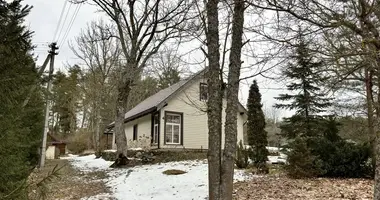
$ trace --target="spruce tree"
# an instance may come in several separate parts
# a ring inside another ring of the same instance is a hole
[[[253,162],[255,166],[261,170],[266,170],[266,164],[268,153],[266,147],[268,143],[267,138],[267,133],[265,130],[265,117],[262,108],[261,99],[261,95],[256,80],[254,80],[252,85],[250,86],[249,95],[247,103],[248,112],[247,113],[248,117],[247,128],[248,143],[251,147],[250,157]]]
[[[79,107],[79,101],[81,97],[79,87],[79,76],[81,72],[79,66],[75,65],[69,68],[68,75],[64,74],[63,72],[59,71],[54,75],[53,86],[53,94],[54,104],[51,110],[55,113],[57,120],[56,126],[54,128],[54,132],[63,134],[63,136],[67,136],[71,133],[74,133],[76,129],[76,114]]]
[[[282,94],[275,99],[288,102],[290,103],[276,104],[275,107],[279,108],[283,108],[296,111],[294,115],[288,118],[284,118],[282,125],[280,126],[282,134],[289,139],[288,147],[292,150],[287,152],[289,165],[287,168],[288,174],[294,177],[319,175],[323,174],[318,163],[322,162],[318,156],[312,155],[313,150],[310,145],[315,140],[323,136],[325,131],[325,121],[322,115],[326,108],[331,105],[330,98],[326,98],[318,86],[324,80],[318,72],[323,65],[323,62],[319,61],[311,54],[307,43],[300,36],[293,55],[290,56],[290,61],[284,72],[284,76],[288,77],[287,81],[291,83],[287,85],[287,90],[292,93]]]
[[[26,198],[27,193],[23,188],[24,184],[32,169],[38,162],[38,150],[40,145],[43,127],[43,111],[44,103],[42,100],[41,87],[38,87],[27,104],[23,105],[24,101],[28,95],[32,85],[36,84],[39,80],[31,52],[33,49],[31,42],[31,37],[32,33],[24,24],[25,17],[29,14],[31,7],[21,5],[21,0],[9,1],[0,0],[0,80],[1,84],[0,91],[0,156],[1,160],[0,165],[0,199],[17,199]]]
[[[307,44],[301,36],[297,45],[296,46],[294,54],[290,56],[291,60],[283,73],[286,78],[287,76],[287,82],[291,82],[285,87],[292,93],[282,94],[278,97],[274,98],[281,101],[290,101],[290,103],[275,104],[275,107],[291,110],[295,110],[297,112],[291,117],[285,118],[283,123],[281,129],[285,136],[289,139],[293,139],[299,136],[317,136],[321,131],[321,118],[320,114],[325,111],[325,109],[331,105],[331,98],[326,98],[325,95],[318,86],[320,84],[325,80],[318,72],[323,65],[323,61],[319,61],[313,56],[311,54]]]
[[[163,70],[161,74],[159,75],[158,84],[160,89],[164,89],[180,81],[180,71],[176,68],[168,68],[164,70]]]

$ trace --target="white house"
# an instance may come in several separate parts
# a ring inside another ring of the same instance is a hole
[[[181,81],[167,88],[162,90],[146,99],[125,114],[125,132],[128,142],[128,148],[134,148],[138,147],[147,148],[170,148],[203,149],[208,149],[208,131],[206,107],[206,102],[208,97],[207,88],[207,82],[204,76],[206,70],[202,70],[190,78]],[[237,135],[238,141],[243,140],[243,127],[247,117],[246,109],[239,103],[239,109],[237,113]],[[113,135],[112,149],[116,149],[115,136]],[[226,102],[224,99],[223,120],[225,119],[225,106]],[[223,129],[222,144],[224,144],[224,127]],[[107,130],[114,128],[112,123]]]

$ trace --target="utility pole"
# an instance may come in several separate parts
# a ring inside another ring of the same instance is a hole
[[[44,127],[42,144],[41,149],[39,168],[43,168],[45,164],[46,154],[47,132],[48,134],[49,128],[49,118],[51,99],[52,81],[52,77],[54,69],[54,63],[55,55],[59,54],[55,51],[58,49],[57,44],[55,41],[48,46],[51,48],[49,52],[50,60],[50,66],[48,79],[47,92],[46,99],[45,116]]]

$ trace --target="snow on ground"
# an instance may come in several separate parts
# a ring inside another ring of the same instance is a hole
[[[110,178],[105,179],[106,185],[110,187],[114,198],[121,200],[134,200],[157,199],[173,200],[182,199],[180,200],[205,199],[207,196],[208,191],[207,180],[208,176],[207,175],[208,168],[207,161],[192,161],[172,162],[159,164],[138,166],[125,169],[108,169],[111,162],[105,161],[102,159],[97,159],[93,156],[71,157],[70,160],[74,167],[84,172],[95,171],[106,171]],[[235,170],[234,181],[242,181],[253,177],[254,176],[245,174],[243,170]],[[176,169],[186,171],[187,173],[179,175],[166,175],[161,172],[170,169]],[[96,197],[91,197],[91,199],[96,199]]]
[[[279,156],[268,156],[268,163],[273,164],[286,163],[287,159],[286,161],[286,158]]]
[[[81,200],[101,200],[112,199],[113,197],[111,194],[103,193],[99,194],[94,196],[81,198]]]
[[[114,162],[108,161],[103,160],[105,159],[97,159],[96,160],[95,155],[87,155],[89,156],[85,156],[69,157],[69,161],[70,160],[73,166],[81,171],[85,172],[100,171],[106,170],[110,168],[108,167]]]
[[[104,150],[104,152],[116,152],[118,150],[114,149],[106,149],[108,150]]]

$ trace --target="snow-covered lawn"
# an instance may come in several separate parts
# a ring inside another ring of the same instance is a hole
[[[172,162],[159,164],[138,166],[125,169],[110,169],[109,166],[113,162],[109,162],[102,159],[95,159],[94,155],[78,157],[71,156],[69,160],[74,167],[84,172],[105,171],[109,177],[103,180],[113,193],[111,196],[120,200],[140,200],[153,199],[162,200],[179,200],[197,200],[206,199],[208,191],[207,180],[208,176],[207,175],[208,168],[207,161],[192,161]],[[234,181],[241,181],[249,179],[253,177],[252,175],[248,175],[242,170],[235,170]],[[179,175],[166,175],[161,172],[170,169],[176,169],[186,171],[187,173]],[[90,199],[97,199],[94,197]]]

